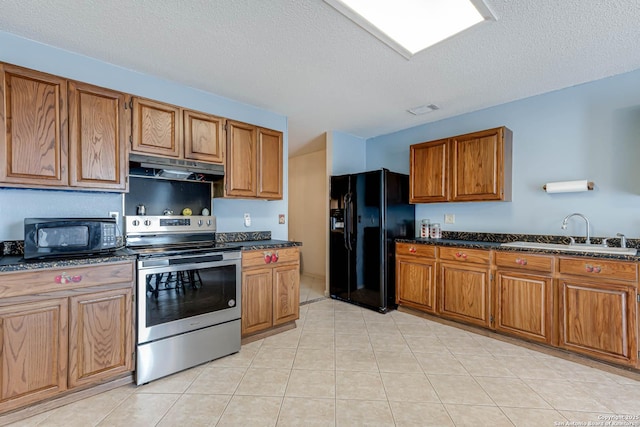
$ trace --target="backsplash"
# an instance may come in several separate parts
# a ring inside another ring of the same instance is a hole
[[[256,231],[254,232],[222,232],[216,233],[216,243],[224,243],[237,242],[248,241],[271,240],[271,231]]]
[[[454,231],[442,231],[442,239],[471,241],[482,242],[494,242],[499,243],[519,241],[523,241],[543,243],[570,244],[570,236],[546,235],[520,234],[492,233],[460,232]],[[632,248],[640,248],[640,239],[627,239],[627,247]],[[620,238],[608,238],[607,243],[609,247],[620,247]],[[591,243],[597,245],[602,243],[603,237],[591,237]],[[585,238],[576,236],[574,240],[578,243],[584,243]]]

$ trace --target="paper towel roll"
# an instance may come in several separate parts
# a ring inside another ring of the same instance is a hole
[[[587,190],[593,189],[593,183],[586,180],[576,180],[574,181],[552,182],[545,184],[544,188],[547,193],[579,192],[589,191]]]

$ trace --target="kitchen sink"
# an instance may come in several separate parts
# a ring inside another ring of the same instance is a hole
[[[542,243],[534,242],[516,241],[514,242],[502,243],[500,247],[506,247],[553,250],[572,252],[595,253],[625,255],[637,255],[637,249],[633,248],[606,247],[597,245],[569,244],[562,244]]]

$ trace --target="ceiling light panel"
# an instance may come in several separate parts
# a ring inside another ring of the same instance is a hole
[[[412,0],[323,0],[337,10],[407,58],[422,50],[475,25],[488,19],[493,19],[493,15],[481,0]]]

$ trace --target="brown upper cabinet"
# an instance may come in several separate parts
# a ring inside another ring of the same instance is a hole
[[[0,180],[8,186],[25,187],[67,188],[71,186],[80,189],[108,191],[126,191],[127,185],[126,140],[129,133],[130,123],[125,94],[6,64],[0,64],[1,88],[0,125],[2,129],[0,145],[4,158],[0,163]]]
[[[512,133],[506,126],[433,141],[410,145],[410,203],[421,203],[473,201],[511,201],[511,167]]]
[[[245,123],[233,121],[227,121],[227,154],[225,172],[225,197],[252,198],[275,200],[282,199],[283,175],[283,136],[282,132],[261,128]]]
[[[22,68],[0,63],[1,84],[0,91],[2,102],[0,106],[0,124],[1,128],[0,145],[2,156],[0,163],[0,181],[13,186],[66,186],[68,182],[67,153],[68,143],[67,114],[67,81],[63,78]]]
[[[225,119],[220,117],[184,109],[176,106],[142,98],[133,97],[133,125],[132,152],[156,155],[215,163],[224,163],[224,129]]]
[[[69,85],[70,161],[70,185],[74,187],[121,190],[125,191],[127,187],[126,175],[127,167],[126,142],[130,134],[130,113],[126,106],[130,97],[122,93],[82,83],[70,81]]]

